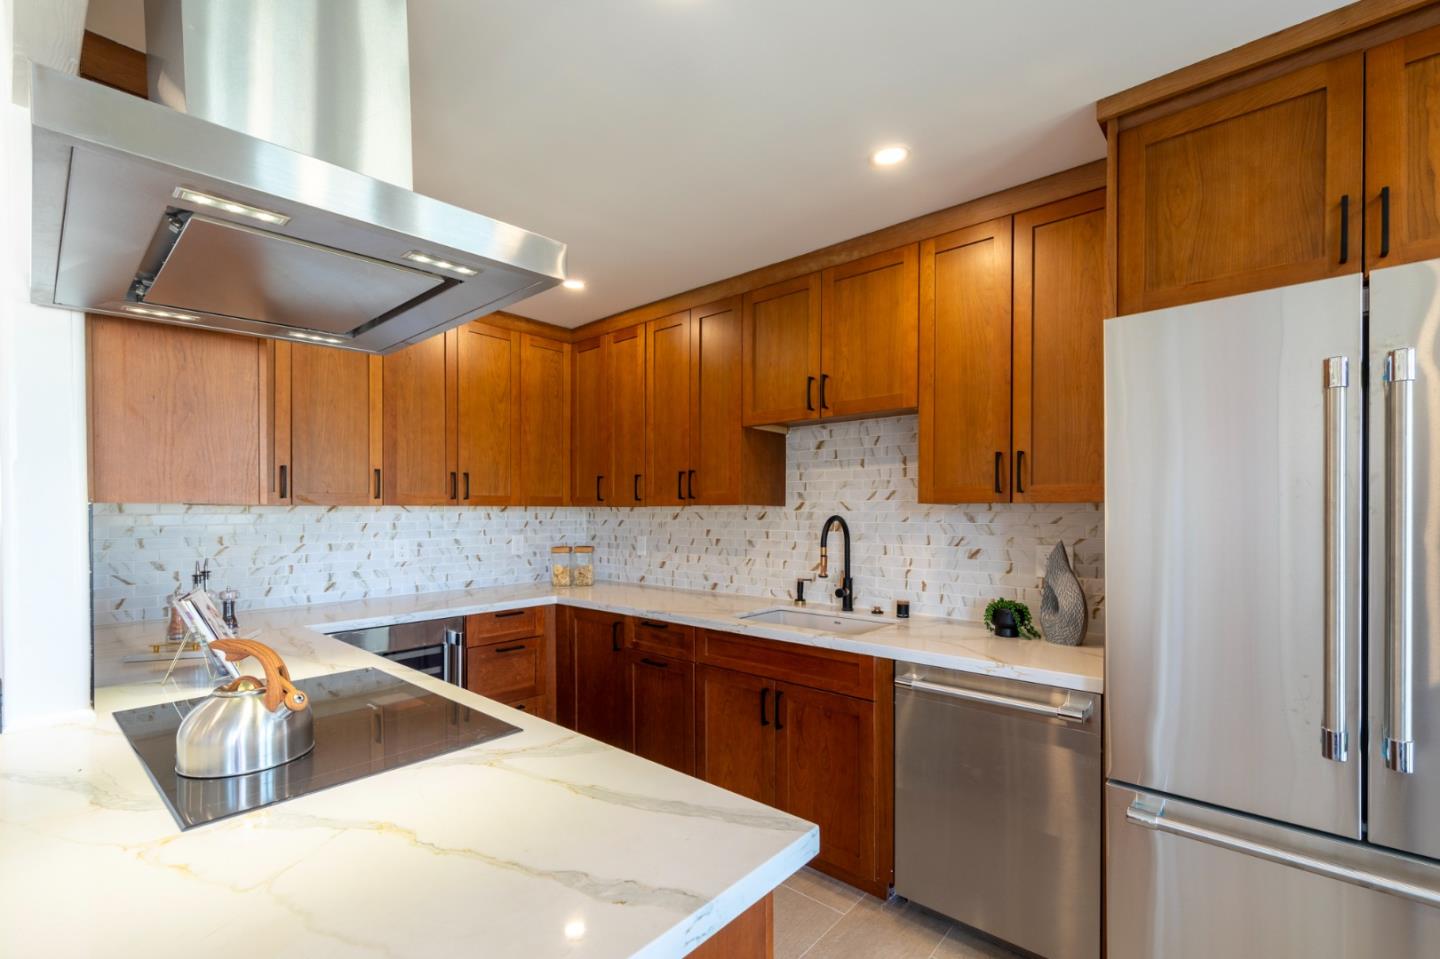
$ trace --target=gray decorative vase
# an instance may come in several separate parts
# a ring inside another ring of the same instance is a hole
[[[1038,616],[1044,640],[1058,645],[1077,646],[1083,641],[1088,626],[1087,605],[1083,590],[1074,572],[1063,543],[1056,544],[1047,561]]]

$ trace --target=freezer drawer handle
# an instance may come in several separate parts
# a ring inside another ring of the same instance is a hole
[[[1440,890],[1418,885],[1398,879],[1342,865],[1291,850],[1281,848],[1166,816],[1162,800],[1155,809],[1138,796],[1126,809],[1127,821],[1138,826],[1201,842],[1321,876],[1396,896],[1428,906],[1440,907]]]
[[[1385,630],[1385,712],[1382,750],[1386,767],[1398,773],[1414,773],[1412,687],[1413,641],[1413,391],[1416,369],[1415,349],[1408,347],[1389,351],[1385,359],[1383,380],[1386,397],[1385,463],[1386,475],[1386,540],[1384,618]]]
[[[1347,703],[1348,546],[1347,497],[1346,493],[1347,443],[1348,359],[1342,355],[1326,358],[1323,364],[1325,397],[1324,476],[1325,522],[1324,530],[1325,606],[1324,690],[1321,751],[1324,758],[1343,763],[1348,760]]]
[[[896,685],[915,690],[940,694],[963,700],[1008,708],[1073,722],[1087,722],[1093,711],[1093,700],[1066,690],[1066,700],[1058,706],[944,684],[936,683],[908,676],[895,679]]]

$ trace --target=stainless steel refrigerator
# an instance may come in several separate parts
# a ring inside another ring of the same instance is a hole
[[[1111,959],[1440,957],[1440,260],[1372,271],[1369,281],[1347,276],[1106,321],[1106,574],[1107,638],[1106,935]]]

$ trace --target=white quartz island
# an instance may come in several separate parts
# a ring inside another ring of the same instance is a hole
[[[117,667],[113,658],[139,636],[153,638],[160,624],[99,631],[94,721],[0,734],[0,956],[318,956],[657,957],[681,956],[763,898],[817,852],[818,830],[808,823],[342,644],[294,621],[292,612],[253,617],[244,631],[279,650],[297,679],[369,666],[385,669],[520,727],[520,733],[184,832],[179,829],[110,714],[121,709],[200,694],[194,678],[160,687],[153,665]]]

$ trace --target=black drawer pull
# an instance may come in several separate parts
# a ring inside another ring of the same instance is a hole
[[[822,410],[828,409],[829,405],[826,398],[826,389],[829,377],[829,374],[821,374],[819,388],[819,405]]]
[[[525,614],[528,611],[524,609],[515,609],[517,610],[502,611],[494,614],[494,618],[506,618],[518,616]]]
[[[604,498],[602,494],[601,486],[603,479],[603,474],[596,475],[596,501],[600,503],[604,503]]]
[[[288,465],[279,465],[279,498],[284,499],[288,496]]]
[[[1390,189],[1387,185],[1381,189],[1379,198],[1381,207],[1380,242],[1378,256],[1380,258],[1387,257],[1389,253],[1390,231]]]
[[[807,376],[806,381],[806,411],[814,411],[815,407],[813,403],[813,389],[816,378],[813,376]]]
[[[677,499],[682,501],[685,499],[684,490],[685,471],[680,469],[677,473]]]
[[[1016,472],[1015,491],[1022,494],[1025,492],[1023,481],[1024,458],[1025,454],[1023,449],[1015,452],[1015,468]]]
[[[695,475],[696,471],[692,469],[687,471],[688,475],[686,499],[695,499],[696,497],[693,491]]]
[[[783,690],[777,690],[775,704],[775,729],[778,731],[783,730],[782,715],[782,710]]]
[[[646,620],[642,620],[640,624],[642,626],[648,628],[661,630],[668,629],[670,624]]]
[[[468,471],[463,472],[464,499],[468,501],[471,495],[470,478]]]
[[[1003,451],[996,451],[994,463],[994,493],[1003,493],[1002,471],[1003,467]]]
[[[633,497],[636,502],[640,502],[642,498],[640,487],[641,474],[635,473],[633,479]]]
[[[524,702],[515,704],[512,708],[513,708],[519,711],[527,711],[528,707]]]
[[[668,668],[668,663],[648,658],[643,658],[639,661],[646,665],[658,668]]]
[[[1338,263],[1343,264],[1347,263],[1349,256],[1348,230],[1349,210],[1349,194],[1344,194],[1340,200],[1340,249]]]
[[[524,644],[520,644],[502,647],[498,647],[494,649],[494,654],[503,654],[522,650],[526,648]]]
[[[381,482],[382,476],[380,467],[374,470],[374,477],[375,487],[374,498],[378,500],[382,498],[382,489]]]
[[[458,499],[458,479],[456,471],[451,471],[449,475],[450,477],[450,492],[449,499],[454,500]]]
[[[767,687],[761,689],[760,702],[760,726],[768,726],[770,723],[767,714],[768,699],[770,694],[770,689]]]

